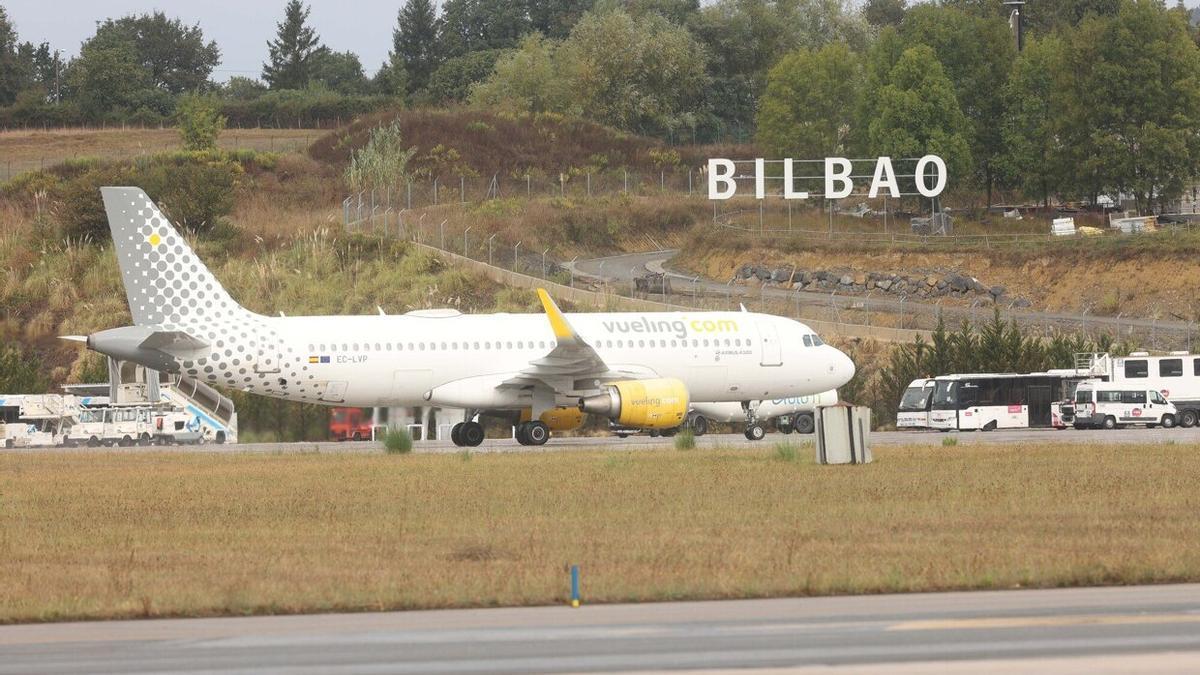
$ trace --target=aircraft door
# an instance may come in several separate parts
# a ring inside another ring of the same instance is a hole
[[[1032,385],[1027,388],[1027,398],[1029,421],[1029,427],[1047,427],[1052,425],[1051,396],[1050,387],[1046,385]]]
[[[777,329],[775,323],[769,320],[761,319],[756,322],[761,341],[760,366],[782,366],[782,351]]]
[[[275,373],[280,371],[280,366],[282,359],[281,352],[272,344],[260,344],[257,351],[257,358],[255,364],[255,369],[257,373]]]

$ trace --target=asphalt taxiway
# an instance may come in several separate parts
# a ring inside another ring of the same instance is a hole
[[[956,446],[985,445],[1012,445],[1032,450],[1051,445],[1091,446],[1101,444],[1200,444],[1200,428],[1145,429],[1132,427],[1118,430],[1032,429],[1000,430],[989,432],[875,431],[870,436],[871,446],[942,446],[947,439],[953,439]],[[371,453],[384,451],[380,441],[342,442],[324,441],[211,445],[109,447],[93,448],[19,448],[8,452],[178,452],[319,453]],[[673,439],[637,434],[624,439],[609,435],[552,438],[545,446],[521,446],[511,438],[488,438],[480,447],[468,448],[472,452],[529,452],[597,450],[614,451],[631,450],[644,451],[665,450],[673,447]],[[813,443],[813,435],[769,433],[763,441],[749,441],[741,434],[710,434],[694,439],[698,449],[730,448],[773,448],[775,443],[786,442],[801,445]],[[414,442],[413,451],[419,453],[446,453],[463,451],[447,438]]]
[[[218,672],[343,673],[497,673],[683,671],[765,668],[845,672],[1055,672],[1196,672],[1200,667],[1200,585],[1157,586],[945,593],[728,601],[439,611],[94,622],[0,626],[0,673],[44,674],[122,672],[206,673]]]

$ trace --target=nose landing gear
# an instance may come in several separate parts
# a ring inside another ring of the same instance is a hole
[[[757,441],[761,440],[765,437],[766,433],[765,427],[757,420],[756,412],[757,406],[752,408],[749,401],[742,401],[741,405],[746,417],[746,425],[744,433],[746,439],[752,441]]]

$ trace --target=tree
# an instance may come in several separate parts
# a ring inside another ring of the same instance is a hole
[[[530,21],[532,29],[547,37],[557,39],[565,38],[574,26],[583,15],[592,9],[596,0],[528,0],[527,4]]]
[[[687,30],[654,13],[636,20],[621,10],[590,14],[581,19],[562,46],[563,67],[574,92],[576,103],[591,118],[608,125],[642,133],[661,133],[695,125],[704,105],[704,92],[708,84],[705,50]]]
[[[427,100],[439,104],[465,101],[470,93],[472,85],[486,80],[492,73],[499,59],[504,55],[511,54],[511,50],[484,50],[447,60],[437,67],[430,78],[426,90]]]
[[[1041,39],[1030,38],[1017,60],[1005,91],[1009,106],[1001,131],[1005,149],[1003,164],[1006,172],[1017,180],[1026,195],[1036,195],[1049,207],[1049,196],[1056,190],[1061,169],[1057,166],[1058,144],[1052,100],[1056,96],[1055,74],[1061,70],[1062,43],[1058,38],[1052,36]]]
[[[111,45],[122,42],[130,44],[134,51],[136,60],[146,71],[149,85],[175,95],[208,87],[210,74],[220,62],[220,51],[214,40],[206,43],[199,25],[187,26],[178,19],[169,19],[162,11],[150,14],[132,15],[115,20],[109,19],[98,26],[95,35],[84,44]]]
[[[1058,118],[1056,131],[1061,141],[1060,167],[1069,172],[1064,178],[1069,190],[1091,197],[1107,191],[1132,194],[1142,212],[1179,196],[1185,183],[1200,173],[1200,139],[1195,132],[1200,126],[1200,51],[1194,43],[1182,18],[1153,0],[1123,0],[1115,17],[1091,16],[1074,29],[1064,33],[1063,63],[1055,75],[1053,107]]]
[[[45,392],[49,384],[41,374],[41,361],[24,354],[18,345],[10,345],[0,348],[0,391],[6,392],[35,394]]]
[[[905,0],[868,0],[863,9],[863,14],[866,21],[873,26],[897,26],[902,22],[907,7]]]
[[[243,76],[232,76],[224,86],[221,93],[228,99],[243,101],[256,99],[268,91],[267,86],[257,79],[248,78]]]
[[[320,38],[310,26],[306,24],[311,9],[301,4],[300,0],[289,0],[285,10],[285,18],[277,27],[276,40],[268,41],[269,61],[263,65],[263,78],[271,89],[303,89],[313,77],[320,60],[328,53],[328,49],[320,43]]]
[[[362,65],[357,55],[349,51],[343,52],[326,51],[317,61],[312,73],[312,81],[321,83],[330,89],[341,94],[354,95],[365,93],[369,87],[369,83],[364,73]]]
[[[761,100],[757,123],[757,138],[761,145],[778,156],[817,158],[844,153],[851,129],[856,121],[855,115],[862,84],[862,68],[858,58],[845,44],[835,43],[815,51],[802,49],[785,56],[769,72],[766,92]]]
[[[445,0],[438,38],[440,55],[447,58],[465,55],[474,51],[515,47],[531,26],[525,0]]]
[[[425,88],[438,62],[437,53],[437,40],[440,23],[437,18],[435,8],[431,0],[408,0],[398,14],[397,25],[393,33],[393,48],[389,56],[389,63],[395,66],[401,64],[407,74],[407,94]]]
[[[922,45],[905,50],[889,75],[889,83],[880,91],[878,108],[869,126],[870,153],[895,157],[918,157],[928,154],[939,155],[945,160],[951,180],[967,171],[971,165],[971,150],[969,142],[969,125],[958,105],[953,87],[931,48]]]
[[[508,52],[497,60],[493,72],[486,80],[471,86],[469,99],[476,107],[497,108],[513,112],[562,112],[585,113],[581,108],[574,108],[572,87],[561,67],[559,52],[562,46],[559,41],[546,39],[534,32],[525,38],[518,49]]]
[[[177,118],[178,128],[183,141],[184,149],[188,151],[203,151],[216,149],[218,136],[225,127],[227,119],[220,115],[218,102],[210,98],[192,95],[181,98],[177,106]]]
[[[971,146],[974,163],[970,170],[975,183],[986,188],[987,204],[991,204],[992,191],[1004,149],[1001,131],[1005,110],[1004,86],[1016,55],[1011,32],[1003,19],[993,16],[987,18],[970,14],[960,9],[925,4],[907,10],[900,31],[906,46],[921,44],[930,46],[953,85],[958,102],[970,125],[968,138]]]
[[[170,100],[156,99],[152,93],[156,91],[151,83],[147,71],[139,62],[134,44],[122,41],[90,41],[83,46],[79,57],[72,61],[68,68],[67,79],[74,98],[83,113],[91,119],[102,119],[110,115],[126,114],[140,108],[153,106],[160,113],[169,111]],[[167,110],[162,110],[163,105],[167,106]]]
[[[28,84],[29,74],[22,64],[18,57],[17,33],[4,8],[0,5],[0,105],[10,105],[15,101],[17,96]]]

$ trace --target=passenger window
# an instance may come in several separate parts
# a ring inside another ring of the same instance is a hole
[[[1159,377],[1178,377],[1182,376],[1183,368],[1182,359],[1163,359],[1159,361]]]
[[[1200,377],[1200,358],[1193,359],[1193,372],[1194,376]]]
[[[1144,378],[1148,377],[1148,362],[1145,360],[1125,360],[1124,373],[1125,378]]]
[[[1120,402],[1128,404],[1146,404],[1146,391],[1123,391]]]

